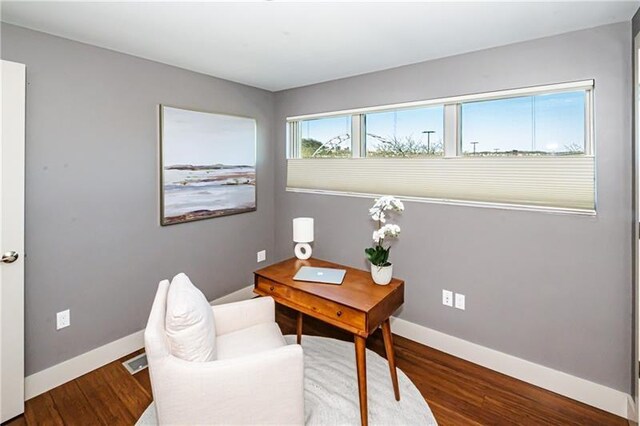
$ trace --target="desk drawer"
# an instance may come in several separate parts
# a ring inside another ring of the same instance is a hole
[[[277,301],[283,304],[298,310],[306,314],[331,323],[337,326],[343,324],[349,327],[349,331],[354,328],[358,330],[366,331],[366,314],[346,306],[304,292],[269,280],[258,276],[256,283],[256,288],[263,294],[270,295]]]
[[[366,330],[366,314],[361,312],[337,303],[299,291],[292,289],[290,299],[295,303],[306,309],[305,313],[323,319],[313,314],[317,313],[324,317],[332,319],[341,323],[347,324],[360,330]]]
[[[262,292],[273,297],[275,299],[281,298],[288,299],[290,292],[290,288],[288,287],[263,278],[259,276],[256,283],[256,288]]]

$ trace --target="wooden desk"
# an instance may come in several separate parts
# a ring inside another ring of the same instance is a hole
[[[396,400],[400,400],[389,318],[397,308],[404,303],[404,282],[394,278],[389,285],[380,286],[373,283],[370,272],[356,269],[317,259],[300,260],[292,258],[267,267],[255,272],[255,285],[254,292],[260,295],[273,297],[276,302],[294,309],[298,311],[297,326],[297,341],[301,342],[303,319],[303,313],[354,334],[361,418],[362,425],[368,425],[366,374],[366,338],[381,326]],[[294,281],[293,277],[301,266],[340,268],[347,271],[342,285],[336,285]]]

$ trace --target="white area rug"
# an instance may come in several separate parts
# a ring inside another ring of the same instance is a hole
[[[355,365],[355,351],[353,343],[326,338],[309,336],[303,336],[302,342],[305,366],[305,403],[306,425],[360,425],[357,379]],[[404,373],[398,369],[398,373],[401,401],[395,401],[387,360],[367,349],[367,380],[369,425],[438,425],[429,407],[416,387]],[[157,425],[155,408],[153,402],[138,420],[137,425]],[[288,343],[295,343],[295,336],[285,336]]]

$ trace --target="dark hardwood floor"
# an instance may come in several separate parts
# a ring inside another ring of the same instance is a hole
[[[439,425],[628,425],[627,420],[559,395],[455,357],[393,334],[396,364],[414,383],[427,401]],[[351,341],[351,336],[312,318],[304,317],[303,334],[326,336]],[[287,308],[279,307],[277,313],[278,322],[284,334],[295,334],[296,327],[295,312]],[[367,347],[385,357],[384,345],[380,329],[367,342]]]
[[[410,377],[427,401],[440,425],[627,425],[627,420],[457,358],[401,337],[393,335],[397,366]],[[120,363],[133,355],[122,358],[26,402],[26,414],[7,423],[11,425],[132,425],[152,400],[148,369],[131,376]],[[325,336],[351,341],[350,335],[305,316],[304,334]],[[294,312],[280,306],[277,311],[277,320],[285,334],[295,334],[296,322]],[[384,344],[379,330],[368,341],[369,348],[384,356]]]

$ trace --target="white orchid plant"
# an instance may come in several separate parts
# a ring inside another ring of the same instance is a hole
[[[405,210],[403,203],[399,200],[392,196],[384,196],[375,200],[373,207],[369,209],[369,215],[371,219],[377,222],[377,228],[373,233],[373,240],[376,246],[365,249],[366,258],[374,265],[380,267],[390,266],[392,264],[387,260],[389,259],[390,245],[385,248],[384,243],[386,239],[399,237],[400,231],[400,227],[395,224],[387,223],[387,218],[392,213],[400,213]]]

